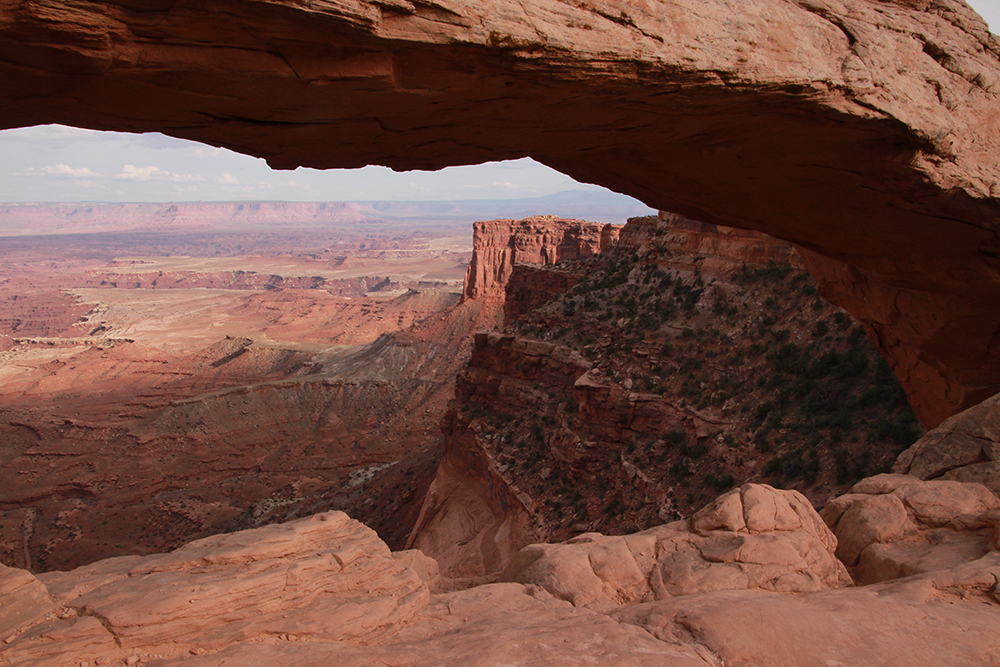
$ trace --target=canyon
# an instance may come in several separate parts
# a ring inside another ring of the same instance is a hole
[[[398,328],[342,338],[351,349],[323,351],[325,328],[276,318],[314,340],[285,347],[218,327],[211,354],[180,356],[199,393],[162,403],[161,381],[145,371],[138,387],[152,398],[124,410],[128,431],[96,448],[118,463],[167,432],[199,462],[192,470],[229,470],[213,451],[224,421],[256,437],[270,406],[323,438],[395,427],[409,428],[411,462],[386,468],[390,429],[374,442],[357,438],[349,465],[328,453],[289,451],[312,466],[341,464],[327,494],[261,449],[260,474],[290,488],[249,512],[224,505],[275,493],[251,483],[200,489],[196,508],[179,503],[144,548],[113,559],[66,523],[94,514],[60,509],[36,538],[31,482],[18,487],[4,531],[4,553],[0,664],[118,664],[526,664],[827,665],[831,664],[996,665],[1000,574],[994,394],[1000,389],[997,234],[1000,217],[1000,41],[962,0],[522,1],[406,0],[219,2],[9,2],[0,7],[0,128],[57,122],[89,128],[163,132],[265,158],[275,168],[381,165],[410,170],[529,156],[582,181],[604,185],[670,214],[632,221],[605,245],[603,225],[502,221],[456,288]],[[27,478],[39,461],[51,499],[85,507],[99,486],[83,487],[66,447],[95,428],[125,429],[123,423],[67,419],[55,412],[47,428],[64,448],[32,449],[40,433],[16,417],[5,426]],[[54,332],[68,333],[81,316],[65,295],[7,318],[2,355],[26,346],[64,355]],[[266,321],[275,294],[361,288],[318,273],[249,280],[217,265],[204,284],[264,288],[240,309]],[[141,330],[97,317],[81,358],[141,369]],[[160,274],[105,262],[87,292],[118,293],[116,276],[161,298]],[[363,393],[391,395],[389,413],[355,421],[320,419],[371,403]],[[20,411],[49,370],[27,363]],[[156,457],[143,459],[171,493],[192,482],[165,475]],[[192,308],[160,302],[148,312],[169,319]],[[228,391],[250,369],[266,380]],[[80,403],[65,386],[53,410]],[[122,491],[137,478],[104,476]]]
[[[38,571],[70,568],[113,556],[154,553],[179,546],[195,538],[333,506],[363,517],[393,544],[404,543],[442,450],[437,420],[453,390],[453,378],[463,357],[457,352],[480,316],[474,303],[458,308],[470,247],[467,224],[441,221],[416,234],[413,225],[380,224],[303,226],[294,217],[286,229],[255,229],[247,224],[227,238],[198,227],[165,232],[138,208],[132,232],[107,233],[102,222],[123,212],[123,206],[95,207],[94,232],[13,235],[4,237],[4,278],[0,286],[0,447],[4,470],[0,496],[0,561]],[[222,208],[186,206],[201,228]]]
[[[443,664],[608,661],[640,665],[787,665],[862,662],[883,656],[890,664],[993,664],[1000,519],[995,477],[975,463],[997,443],[987,403],[932,429],[897,459],[897,474],[882,472],[920,433],[900,387],[856,321],[821,299],[792,245],[759,235],[661,213],[617,227],[548,217],[477,222],[461,294],[445,308],[374,341],[312,357],[346,382],[376,379],[417,395],[418,403],[338,398],[315,406],[294,436],[304,443],[337,418],[344,426],[319,453],[286,447],[252,471],[244,459],[274,445],[247,450],[242,423],[259,432],[261,416],[294,413],[284,393],[289,378],[175,401],[200,409],[198,441],[173,438],[170,451],[236,462],[256,488],[222,483],[229,504],[258,495],[257,508],[219,534],[188,541],[211,526],[174,526],[145,514],[128,518],[164,534],[131,554],[96,560],[86,538],[40,533],[57,548],[38,550],[56,563],[62,541],[91,563],[77,567],[0,567],[6,609],[0,616],[0,665],[222,665],[264,661],[279,664]],[[440,419],[446,405],[425,400],[408,380],[422,372],[440,373],[454,389],[435,450],[430,433],[415,434],[390,453],[410,455],[392,467],[410,472],[401,482],[372,467],[338,461],[341,447],[357,452],[350,419],[382,406],[399,417],[378,433],[391,440],[407,418]],[[155,509],[204,518],[213,488],[187,479],[168,496],[154,487]],[[106,508],[78,496],[58,514],[63,530],[91,512],[114,517],[136,501],[93,483]],[[140,448],[169,432],[178,414],[162,411],[129,426]],[[797,377],[849,418],[820,410],[804,396],[779,396]],[[247,340],[226,339],[222,349],[199,358],[239,360],[251,354]],[[362,481],[354,498],[322,491],[344,485],[343,478],[323,477],[325,466]],[[392,541],[405,526],[410,535],[392,551],[377,533],[335,508],[350,508]],[[267,495],[276,475],[301,476],[310,466],[313,477]],[[846,459],[872,459],[844,474],[832,446],[840,443]],[[36,502],[23,498],[22,523],[39,524]],[[121,539],[125,522],[114,521],[93,535]],[[876,428],[895,419],[909,425],[902,436]],[[168,461],[132,471],[154,480]],[[954,452],[951,465],[933,463],[940,451]],[[781,380],[737,387],[741,377]],[[875,617],[896,621],[873,632]],[[197,469],[201,477],[220,473],[211,465]],[[438,354],[450,357],[448,366],[430,363]],[[170,540],[184,545],[156,554]]]
[[[387,166],[397,169],[425,169],[528,156],[575,178],[633,196],[648,205],[709,223],[757,230],[796,243],[825,295],[862,320],[904,384],[924,425],[930,427],[1000,390],[996,267],[1000,177],[994,156],[1000,141],[1000,41],[962,0],[745,0],[735,12],[731,0],[642,2],[404,0],[303,3],[277,0],[224,4],[130,0],[126,2],[7,2],[0,11],[0,71],[5,82],[0,128],[52,123],[135,132],[158,131],[265,158],[273,168]]]

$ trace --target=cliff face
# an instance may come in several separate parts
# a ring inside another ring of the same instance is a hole
[[[1000,389],[1000,328],[997,231],[1000,219],[1000,41],[968,6],[958,0],[853,0],[838,3],[771,0],[641,3],[618,1],[575,4],[549,0],[446,3],[354,0],[321,4],[275,0],[232,4],[220,15],[212,4],[91,2],[5,3],[0,11],[0,60],[7,103],[0,108],[0,128],[52,122],[133,132],[160,131],[267,158],[272,167],[356,167],[368,164],[424,170],[528,155],[581,181],[601,184],[652,206],[711,223],[761,230],[815,252],[824,292],[854,313],[881,338],[898,374],[930,397],[920,410],[928,426]]]
[[[634,218],[621,230],[619,244],[624,247],[649,250],[653,248],[665,256],[661,260],[679,265],[688,262],[692,268],[695,262],[700,262],[700,271],[716,276],[732,272],[744,265],[754,267],[765,266],[770,263],[786,266],[802,267],[802,263],[792,245],[784,241],[757,232],[695,221],[675,213],[661,212],[657,217]]]
[[[520,220],[499,220],[476,222],[474,226],[473,255],[467,271],[464,292],[465,298],[500,304],[504,301],[505,289],[516,263],[553,264],[560,261],[585,258],[599,253],[615,242],[615,226],[546,216],[538,216]]]
[[[447,453],[426,500],[410,543],[435,557],[449,576],[480,576],[507,566],[519,548],[531,542],[565,539],[579,531],[627,532],[693,512],[720,491],[743,481],[764,479],[796,487],[819,505],[860,477],[888,467],[897,453],[920,434],[903,393],[859,326],[838,309],[821,301],[791,245],[760,234],[705,225],[673,215],[630,219],[616,246],[598,256],[553,266],[517,264],[506,289],[506,330],[477,333],[468,366],[459,374],[454,402],[444,422]]]

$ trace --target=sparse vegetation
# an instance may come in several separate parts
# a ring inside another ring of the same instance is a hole
[[[922,433],[895,376],[867,339],[864,329],[838,308],[820,299],[811,276],[792,265],[741,266],[727,275],[705,275],[698,259],[674,255],[660,229],[652,228],[650,248],[642,252],[620,249],[558,267],[581,277],[567,294],[521,317],[510,329],[522,335],[560,343],[593,364],[589,377],[611,390],[587,395],[587,410],[573,385],[547,385],[554,398],[530,406],[533,417],[522,422],[468,412],[468,416],[495,425],[501,437],[494,439],[498,463],[509,466],[519,488],[538,488],[538,521],[563,538],[575,522],[606,532],[636,531],[660,520],[652,489],[663,489],[675,513],[687,514],[728,488],[750,480],[799,489],[819,502],[862,477],[887,469],[898,453]]]

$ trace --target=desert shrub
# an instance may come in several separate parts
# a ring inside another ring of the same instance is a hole
[[[791,271],[791,266],[779,266],[772,261],[765,267],[760,267],[752,269],[746,265],[742,265],[732,276],[732,279],[740,285],[745,285],[758,282],[775,282],[779,280],[783,280]]]
[[[706,486],[713,487],[718,493],[733,487],[735,484],[735,480],[733,476],[729,474],[719,475],[718,476],[713,473],[708,473],[703,477],[703,481]]]

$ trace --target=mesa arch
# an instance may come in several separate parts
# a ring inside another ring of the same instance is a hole
[[[274,168],[385,165],[402,171],[530,156],[581,181],[599,183],[660,208],[709,222],[756,229],[798,243],[827,296],[860,317],[901,378],[926,426],[1000,391],[1000,125],[1000,41],[961,0],[501,0],[4,0],[0,5],[0,129],[48,123],[136,132],[158,131],[266,158]]]

